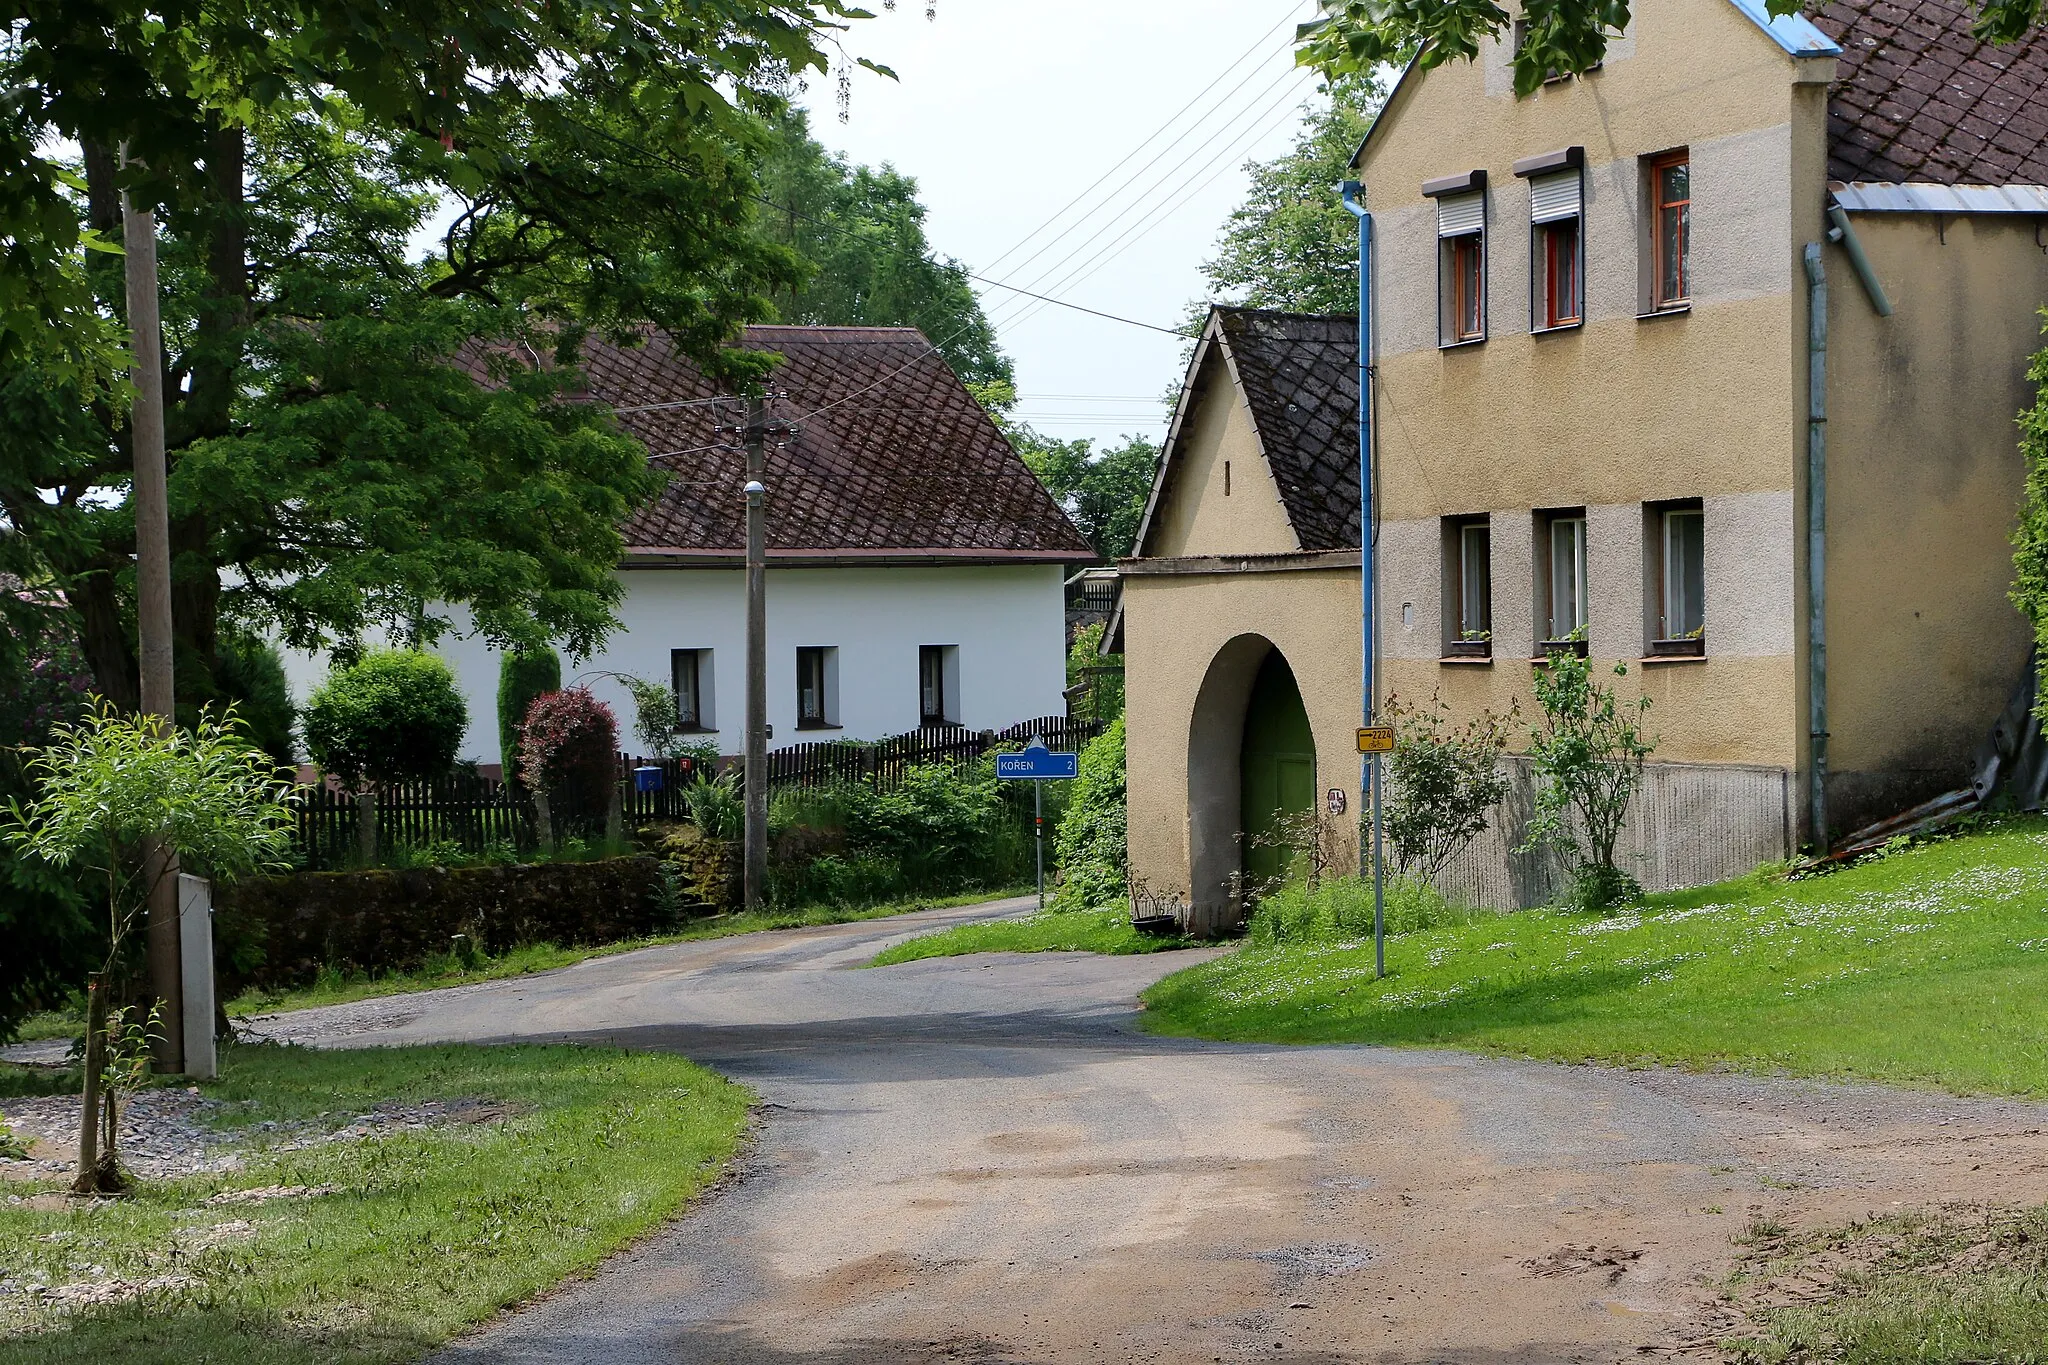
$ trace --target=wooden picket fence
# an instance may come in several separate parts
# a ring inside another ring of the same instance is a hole
[[[822,787],[859,781],[887,791],[899,787],[910,767],[941,763],[962,768],[996,749],[1022,745],[1035,736],[1053,750],[1078,750],[1105,728],[1098,723],[1055,716],[1024,722],[999,731],[975,731],[960,727],[934,727],[874,742],[827,741],[790,745],[769,753],[769,789]],[[513,784],[460,770],[430,781],[380,789],[375,795],[380,845],[387,848],[451,843],[472,856],[501,845],[524,855],[538,846],[531,795]],[[295,846],[310,869],[334,868],[352,861],[357,847],[358,807],[356,796],[323,783],[299,788],[293,798]],[[687,818],[686,787],[699,776],[688,759],[651,760],[620,754],[619,764],[622,816],[626,826]],[[593,835],[603,830],[604,809],[572,809],[558,797],[551,800],[551,818],[558,835]],[[639,791],[633,769],[658,767],[663,775],[657,790]],[[1009,804],[1028,803],[1027,784],[1005,784]],[[726,757],[718,767],[738,780],[739,760]]]

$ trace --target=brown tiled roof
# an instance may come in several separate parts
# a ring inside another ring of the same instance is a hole
[[[1830,0],[1809,17],[1843,49],[1829,106],[1830,178],[1837,181],[1914,182],[1949,184],[2048,184],[2048,33],[2037,27],[2022,42],[2002,46],[1979,41],[1970,31],[1975,8],[1971,0]]]
[[[758,326],[746,329],[742,346],[784,355],[768,384],[784,395],[770,405],[770,416],[793,423],[797,434],[767,455],[767,542],[771,555],[1093,560],[1094,552],[925,337],[915,329]],[[730,392],[709,380],[660,333],[650,333],[642,345],[626,347],[592,339],[583,351],[590,395],[616,409],[620,426],[645,443],[656,466],[672,475],[668,487],[624,527],[628,555],[743,553],[745,453],[716,427],[737,425],[743,413],[739,402],[692,403]]]
[[[1356,316],[1326,316],[1218,307],[1216,321],[1291,522],[1305,552],[1359,547],[1358,326]]]

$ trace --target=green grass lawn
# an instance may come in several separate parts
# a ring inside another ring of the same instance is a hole
[[[1639,907],[1605,917],[1541,910],[1422,930],[1389,941],[1387,980],[1375,981],[1371,941],[1244,949],[1167,977],[1145,992],[1147,1026],[1158,1032],[1232,1039],[1440,1046],[1559,1060],[1738,1068],[2024,1095],[2048,1095],[2048,822],[2031,819],[1902,852],[1828,875],[1791,881],[1765,876],[1649,898]]]
[[[1879,1365],[1910,1361],[1920,1365],[2035,1365],[2048,1359],[2048,1208],[2023,1211],[1946,1207],[1937,1212],[1885,1216],[1837,1229],[1794,1236],[1781,1227],[1753,1225],[1739,1269],[1726,1286],[1728,1297],[1757,1327],[1722,1344],[1725,1354],[1743,1365],[1788,1365],[1816,1361]]]
[[[1139,954],[1192,946],[1187,939],[1146,936],[1131,929],[1127,912],[1115,909],[1106,911],[1044,912],[1022,918],[959,926],[923,935],[884,949],[868,965],[878,967],[921,959],[991,952],[1081,951],[1108,954]]]
[[[230,1050],[209,1093],[235,1103],[221,1117],[259,1141],[290,1130],[257,1127],[266,1121],[333,1125],[388,1100],[481,1099],[506,1105],[510,1117],[333,1142],[299,1151],[257,1150],[238,1172],[143,1186],[134,1198],[47,1211],[0,1203],[0,1280],[50,1284],[188,1277],[192,1282],[61,1318],[15,1294],[0,1295],[0,1365],[222,1361],[264,1365],[411,1360],[459,1331],[584,1269],[669,1216],[710,1181],[742,1140],[748,1092],[678,1057],[580,1048],[426,1048],[326,1051],[246,1045]],[[208,1207],[206,1199],[227,1190],[282,1186],[336,1187],[322,1196]]]

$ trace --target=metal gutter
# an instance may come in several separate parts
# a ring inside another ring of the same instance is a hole
[[[1825,615],[1826,519],[1826,464],[1828,296],[1822,243],[1807,243],[1802,256],[1809,285],[1809,407],[1807,477],[1807,536],[1809,740],[1809,811],[1811,844],[1822,851],[1828,848],[1826,785],[1829,734],[1828,725]]]
[[[2018,184],[1996,185],[1950,185],[1931,183],[1832,182],[1829,188],[1837,204],[1850,213],[1920,213],[1966,215],[1997,214],[2020,215],[2048,215],[2048,186]]]
[[[1796,57],[1838,57],[1843,49],[1801,14],[1771,16],[1764,0],[1731,0],[1732,4],[1776,42],[1786,52]]]
[[[1175,557],[1151,557],[1118,561],[1123,578],[1165,576],[1212,575],[1358,569],[1360,565],[1360,552],[1348,550]]]
[[[1845,211],[1838,204],[1828,207],[1828,217],[1833,226],[1828,234],[1828,239],[1843,247],[1873,308],[1880,317],[1893,316],[1893,306],[1879,280]]]

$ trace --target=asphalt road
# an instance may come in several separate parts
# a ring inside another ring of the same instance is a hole
[[[1135,992],[1191,957],[981,956],[858,970],[881,945],[917,931],[1023,908],[1011,902],[890,920],[651,949],[513,981],[280,1016],[271,1031],[322,1043],[561,1040],[677,1050],[747,1082],[765,1102],[757,1138],[731,1181],[665,1230],[582,1280],[468,1335],[436,1357],[444,1365],[556,1362],[820,1365],[910,1361],[1427,1361],[1482,1365],[1714,1356],[1713,1285],[1755,1215],[1808,1225],[1952,1199],[2048,1200],[2048,1109],[1859,1087],[1558,1066],[1409,1050],[1232,1046],[1151,1038],[1139,1031]]]

